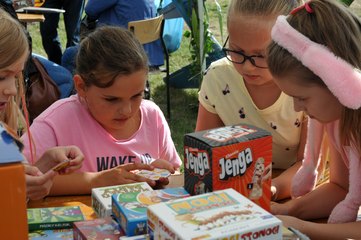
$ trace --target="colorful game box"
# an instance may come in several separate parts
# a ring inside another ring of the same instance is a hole
[[[278,240],[282,239],[282,222],[277,218],[256,204],[233,189],[229,189],[221,190],[210,193],[202,194],[182,199],[152,205],[148,207],[148,233],[152,239],[198,239],[239,239]]]
[[[103,218],[111,215],[112,211],[111,200],[111,196],[114,194],[134,192],[141,192],[153,190],[146,182],[139,182],[141,183],[128,184],[112,186],[97,188],[92,189],[92,206],[95,212],[99,218]]]
[[[73,228],[73,222],[85,220],[84,216],[79,206],[65,206],[63,207],[39,208],[31,208],[27,209],[27,214],[29,231],[37,230],[50,229],[58,229]]]
[[[272,153],[272,137],[268,131],[248,125],[242,124],[186,134],[184,138],[184,158],[185,188],[191,195],[195,195],[228,188],[233,188],[259,205],[266,210],[270,210]]]
[[[147,233],[147,207],[151,205],[176,199],[187,197],[190,195],[185,191],[183,187],[179,187],[177,188],[171,188],[135,193],[136,192],[131,193],[117,194],[112,196],[112,212],[116,219],[124,230],[127,236],[132,236],[139,235]]]
[[[31,232],[29,232],[28,237],[29,235],[29,240],[54,240],[58,239],[65,240],[73,240],[73,229],[55,229],[51,230],[35,230]]]
[[[117,222],[111,217],[104,218],[100,218],[88,221],[74,222],[73,234],[74,240],[84,240],[97,239],[118,240],[120,237],[125,235],[123,230],[122,230]]]

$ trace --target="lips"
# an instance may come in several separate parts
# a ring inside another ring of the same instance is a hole
[[[0,102],[0,110],[4,110],[6,108],[7,102]]]

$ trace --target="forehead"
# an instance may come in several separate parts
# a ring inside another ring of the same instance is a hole
[[[134,73],[127,75],[120,75],[116,76],[114,81],[112,85],[106,88],[99,88],[94,86],[92,89],[99,91],[103,94],[106,95],[113,96],[132,95],[140,92],[144,89],[146,80],[147,78],[147,71],[145,70],[141,70]]]
[[[273,18],[262,18],[258,16],[236,16],[230,18],[228,24],[229,42],[230,46],[237,47],[247,50],[251,51],[256,50],[263,50],[267,47],[271,40],[271,31],[274,20]]]
[[[24,53],[23,56],[22,56],[13,63],[7,66],[0,68],[0,72],[5,73],[16,73],[22,71],[23,69],[28,56],[28,53]]]

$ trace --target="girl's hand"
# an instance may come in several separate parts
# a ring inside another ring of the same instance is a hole
[[[62,147],[55,147],[51,148],[45,152],[35,164],[40,170],[40,171],[44,173],[49,171],[58,164],[64,161],[65,160],[70,160],[69,164],[63,169],[58,172],[61,174],[67,174],[75,171],[78,170],[81,166],[84,159],[84,155],[83,154],[79,148],[75,146],[64,146],[66,147],[60,146]]]
[[[175,169],[173,165],[170,162],[163,159],[158,159],[154,160],[154,161],[150,163],[150,165],[156,168],[166,169],[167,170],[172,174],[176,173],[175,172]]]
[[[147,164],[139,163],[127,163],[111,169],[99,172],[98,171],[97,177],[94,178],[91,185],[94,187],[99,187],[117,185],[127,184],[141,182],[146,182],[152,187],[156,185],[155,181],[138,175],[131,171],[138,170],[149,170],[151,171],[155,168]]]
[[[280,219],[285,227],[292,227],[298,230],[304,229],[303,228],[305,224],[305,221],[302,220],[295,217],[283,215],[276,215],[276,217]]]
[[[289,202],[283,203],[271,202],[271,213],[275,215],[287,215],[289,214],[290,204],[291,201],[287,201]]]
[[[36,200],[41,199],[48,195],[53,184],[53,179],[57,174],[56,172],[52,171],[50,171],[44,174],[40,171],[37,167],[26,164],[24,164],[25,171],[26,185],[27,197],[32,200]]]

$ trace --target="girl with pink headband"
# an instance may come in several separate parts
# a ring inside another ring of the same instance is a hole
[[[293,216],[279,216],[286,226],[296,227],[313,239],[330,239],[361,238],[361,222],[356,222],[358,210],[361,204],[361,74],[361,22],[350,10],[335,1],[329,0],[311,0],[303,6],[296,9],[288,16],[279,16],[272,30],[272,38],[274,42],[269,46],[267,63],[277,85],[294,99],[294,107],[296,111],[305,111],[309,116],[307,141],[302,166],[293,178],[291,192],[294,198],[283,204],[273,203],[272,208],[273,213]],[[323,134],[326,134],[330,149],[330,181],[314,189],[315,181],[317,174],[318,156]],[[308,222],[299,219],[315,219],[328,217],[328,224]]]

